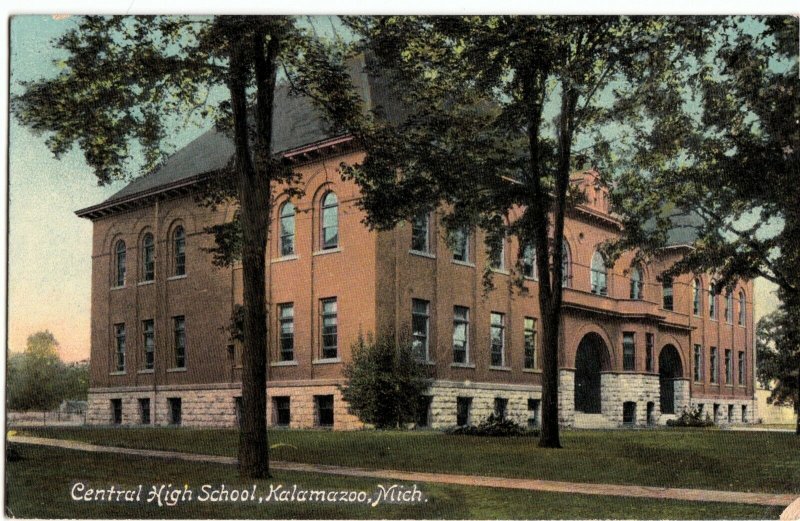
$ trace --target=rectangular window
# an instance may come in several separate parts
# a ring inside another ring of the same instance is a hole
[[[181,398],[168,398],[168,403],[170,414],[170,424],[176,425],[180,425],[182,420],[182,405]]]
[[[719,420],[720,412],[720,404],[714,402],[713,407],[713,420],[716,424]]]
[[[186,348],[185,325],[185,318],[182,316],[174,317],[174,337],[175,359],[175,368],[186,368]]]
[[[623,332],[623,370],[628,371],[635,371],[635,334],[632,332]]]
[[[430,249],[429,240],[429,214],[425,213],[415,217],[412,223],[412,234],[411,249],[414,251],[429,253]]]
[[[334,423],[333,395],[318,395],[314,397],[316,412],[316,425],[322,427],[332,427]]]
[[[116,351],[115,352],[115,371],[120,372],[124,372],[125,370],[126,335],[125,324],[115,324]]]
[[[496,313],[492,312],[490,329],[491,335],[491,366],[499,367],[503,367],[505,362],[504,325],[504,315],[500,313]]]
[[[505,419],[507,410],[508,403],[508,399],[499,397],[494,398],[494,414],[496,418],[501,420]]]
[[[732,352],[730,349],[726,349],[724,354],[725,358],[725,384],[733,384],[733,365]]]
[[[143,321],[143,342],[145,358],[144,359],[144,369],[153,369],[154,365],[154,320],[151,319]]]
[[[471,413],[472,397],[457,397],[457,401],[456,422],[457,426],[463,426],[471,424]]]
[[[713,320],[717,320],[718,316],[717,315],[717,307],[716,303],[717,299],[716,294],[713,289],[709,289],[709,317]]]
[[[417,410],[417,415],[416,426],[422,428],[426,427],[430,427],[430,411],[432,400],[432,396],[428,396],[422,395],[420,399]]]
[[[140,423],[146,425],[151,423],[150,408],[150,398],[143,398],[139,400]]]
[[[234,398],[234,410],[235,414],[236,424],[240,429],[242,425],[242,396],[238,396]]]
[[[745,357],[745,351],[738,351],[738,385],[745,385],[745,370],[746,366]]]
[[[424,300],[412,299],[412,331],[413,335],[412,348],[415,357],[420,360],[428,360],[429,332],[429,302]]]
[[[321,326],[322,348],[322,358],[337,358],[338,352],[337,345],[338,341],[337,298],[328,298],[320,300]]]
[[[490,268],[496,270],[505,270],[505,237],[500,241],[498,250],[490,250],[489,253]]]
[[[452,237],[453,251],[453,260],[464,262],[469,262],[469,231],[465,228],[460,228],[454,232]]]
[[[747,413],[747,406],[742,404],[741,409],[741,421],[742,423],[746,423],[748,422]]]
[[[277,426],[289,427],[291,419],[290,398],[289,396],[276,396],[272,398],[273,412],[273,424]]]
[[[279,357],[280,361],[290,361],[294,360],[294,320],[293,303],[286,303],[278,305],[279,329],[279,342],[280,350]]]
[[[667,279],[664,279],[662,283],[662,293],[663,309],[668,310],[673,310],[673,283],[671,278]]]
[[[645,337],[646,339],[646,372],[653,372],[653,362],[654,340],[654,335],[651,333],[646,333]]]
[[[698,344],[694,344],[694,372],[693,374],[695,382],[701,382],[703,373],[703,353],[702,346]]]
[[[531,430],[539,427],[540,421],[540,400],[536,399],[528,399],[528,410],[529,414],[528,419],[528,426]]]
[[[536,319],[529,317],[524,317],[524,369],[535,369],[536,365]]]
[[[466,364],[469,360],[469,308],[460,306],[454,306],[453,333],[453,362],[459,364]]]
[[[726,295],[726,299],[725,316],[727,323],[733,323],[733,293],[729,290]]]
[[[716,347],[710,347],[710,372],[710,383],[718,383],[719,369],[719,364]]]
[[[118,425],[122,423],[122,399],[111,399],[112,421],[113,424]]]

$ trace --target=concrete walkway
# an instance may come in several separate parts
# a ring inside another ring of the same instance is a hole
[[[796,495],[693,489],[669,488],[628,485],[582,483],[526,479],[388,470],[375,470],[347,467],[272,461],[269,466],[275,470],[316,473],[354,477],[361,477],[377,479],[450,484],[536,491],[661,499],[750,504],[768,506],[787,506],[796,499]],[[236,465],[238,460],[232,457],[153,450],[147,450],[95,445],[77,441],[21,436],[11,436],[7,442],[55,447],[90,452],[122,454],[136,456],[172,459],[194,462]]]

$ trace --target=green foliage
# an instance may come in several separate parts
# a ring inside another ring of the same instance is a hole
[[[43,411],[55,409],[63,400],[86,400],[88,392],[88,364],[84,362],[65,364],[59,359],[56,349],[58,343],[48,330],[29,336],[25,353],[11,355],[8,360],[7,379],[7,406],[9,410],[25,411],[30,410]]]
[[[410,343],[397,343],[392,337],[384,336],[374,340],[361,338],[352,346],[352,361],[346,365],[343,372],[348,382],[341,387],[342,397],[348,404],[348,410],[365,423],[373,425],[377,428],[396,428],[415,421],[418,416],[421,398],[429,386],[425,366],[414,357]]]
[[[714,427],[714,422],[706,412],[704,417],[699,408],[693,408],[690,410],[685,407],[681,414],[676,418],[667,420],[667,426],[672,427]]]
[[[514,437],[530,435],[538,436],[538,431],[529,431],[509,418],[501,418],[492,413],[489,417],[477,425],[471,425],[457,426],[445,430],[446,434],[457,435],[483,436],[498,437]]]
[[[782,405],[794,405],[795,409],[800,409],[800,316],[796,313],[792,314],[784,307],[762,318],[758,323],[756,341],[757,379],[766,387],[773,390],[767,402]]]

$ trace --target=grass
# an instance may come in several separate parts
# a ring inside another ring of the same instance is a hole
[[[154,503],[122,503],[73,501],[70,494],[73,484],[79,481],[99,489],[110,486],[134,487],[142,483],[147,491],[151,484],[170,483],[181,486],[186,483],[197,492],[202,484],[224,484],[228,487],[252,487],[253,481],[240,481],[234,466],[174,461],[166,463],[162,460],[112,454],[85,453],[56,448],[16,445],[24,459],[7,463],[7,516],[12,517],[36,518],[288,518],[327,519],[511,519],[534,518],[565,519],[597,518],[678,519],[755,519],[777,518],[782,508],[696,502],[595,496],[510,490],[422,483],[419,487],[428,502],[411,504],[380,504],[376,506],[315,503],[215,503],[192,501],[169,507],[159,507]],[[310,489],[375,491],[379,483],[387,486],[393,483],[368,479],[327,476],[295,472],[275,472],[272,481],[257,481],[258,491],[267,492],[270,482]]]
[[[270,431],[270,443],[283,443],[295,446],[272,450],[271,457],[278,460],[369,468],[379,468],[584,482],[782,493],[800,493],[800,437],[784,433],[675,429],[643,431],[567,431],[562,434],[562,450],[542,449],[537,446],[538,438],[484,438],[446,435],[430,431],[362,431],[342,432],[283,430]],[[159,449],[232,456],[237,453],[238,433],[234,430],[206,430],[182,428],[111,428],[84,427],[24,429],[25,434],[79,440],[103,445]]]

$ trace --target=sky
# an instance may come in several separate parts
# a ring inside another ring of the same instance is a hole
[[[75,149],[57,161],[45,145],[45,136],[36,136],[9,117],[9,164],[8,323],[8,347],[13,353],[24,350],[27,337],[40,330],[49,329],[59,342],[62,358],[69,362],[88,358],[90,345],[90,311],[92,226],[90,221],[76,217],[75,211],[101,202],[125,185],[121,181],[101,188],[80,152]],[[74,24],[74,19],[41,15],[13,17],[10,27],[10,45],[11,93],[20,92],[19,82],[56,75],[58,70],[53,61],[59,57],[50,42]],[[759,278],[755,283],[756,320],[776,307],[775,286]],[[189,128],[172,136],[174,145],[183,146],[203,131],[198,128]]]

